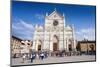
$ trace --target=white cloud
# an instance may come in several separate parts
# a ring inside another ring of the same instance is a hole
[[[25,27],[29,29],[33,29],[33,25],[25,22],[22,20],[20,20],[20,21],[24,28]]]
[[[44,19],[45,16],[42,14],[35,14],[35,17],[40,20],[43,19]]]
[[[19,19],[16,23],[12,23],[12,34],[23,39],[32,39],[33,35],[33,31],[34,29],[33,25],[26,22],[20,19],[20,21]]]
[[[77,31],[76,32],[76,39],[79,40],[83,40],[84,38],[90,40],[95,40],[95,29],[93,28],[84,28],[86,29],[81,29]]]

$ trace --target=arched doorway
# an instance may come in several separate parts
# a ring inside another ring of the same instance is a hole
[[[38,51],[41,51],[41,45],[38,45]]]
[[[72,41],[73,40],[69,39],[69,46],[68,44],[69,51],[72,51]]]
[[[38,46],[38,51],[41,51],[41,48],[42,42],[43,41],[39,40],[38,44],[37,48]]]
[[[57,51],[58,50],[58,46],[59,42],[58,37],[55,35],[54,34],[53,41],[53,51]]]
[[[94,51],[94,45],[92,43],[90,46],[90,51]]]
[[[92,44],[88,47],[90,47],[89,53],[92,55],[95,54],[94,49],[95,48],[93,44]]]
[[[73,45],[69,44],[69,51],[72,51],[72,46]]]

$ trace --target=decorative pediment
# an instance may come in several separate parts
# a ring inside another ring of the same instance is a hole
[[[72,27],[69,25],[68,24],[65,28],[66,31],[72,31]]]
[[[51,14],[46,17],[49,19],[63,19],[63,16],[55,10],[55,12],[54,10]]]

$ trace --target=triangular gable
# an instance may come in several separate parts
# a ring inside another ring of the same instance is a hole
[[[56,11],[53,11],[50,15],[46,16],[50,19],[62,19],[64,17],[60,14],[55,10]]]

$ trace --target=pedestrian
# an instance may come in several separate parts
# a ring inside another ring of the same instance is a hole
[[[48,57],[47,52],[44,52],[45,59],[46,58]]]
[[[36,57],[38,60],[39,58],[39,54],[37,52]]]
[[[26,58],[26,56],[27,55],[23,54],[22,59],[22,63],[24,63]]]
[[[35,58],[35,57],[36,56],[34,52],[32,55],[31,53],[31,64]]]
[[[43,61],[44,58],[44,53],[41,53],[40,56]]]

